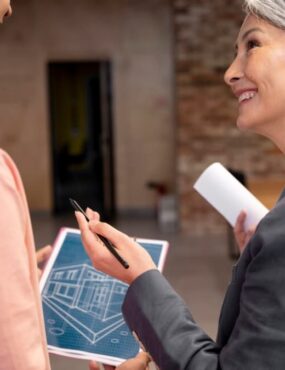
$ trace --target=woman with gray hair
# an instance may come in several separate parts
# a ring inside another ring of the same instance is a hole
[[[130,284],[123,307],[124,316],[130,328],[136,335],[161,370],[189,369],[193,370],[214,369],[280,370],[285,369],[285,190],[276,205],[257,226],[255,233],[250,239],[233,271],[232,280],[227,290],[220,316],[217,340],[213,341],[194,320],[186,305],[156,268],[148,254],[128,236],[100,221],[97,213],[89,211],[89,217],[93,220],[88,224],[81,214],[76,213],[85,247],[96,268]],[[267,137],[285,153],[285,0],[245,0],[244,5],[246,15],[236,42],[236,57],[225,74],[225,81],[230,87],[237,99],[238,110],[237,125],[240,129],[255,132]],[[111,240],[122,256],[128,261],[130,267],[127,271],[121,266],[95,236],[94,232],[102,235]]]

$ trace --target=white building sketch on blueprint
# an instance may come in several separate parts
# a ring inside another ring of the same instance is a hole
[[[104,337],[111,334],[117,329],[124,324],[124,322],[121,311],[121,304],[127,290],[127,285],[116,280],[96,270],[92,267],[86,264],[72,265],[53,269],[50,274],[42,295],[44,303],[57,315],[71,326],[91,343],[96,343]]]

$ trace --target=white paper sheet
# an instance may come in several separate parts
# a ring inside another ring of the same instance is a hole
[[[245,223],[246,231],[249,227],[257,225],[262,218],[267,214],[268,209],[247,189],[220,163],[216,162],[209,166],[200,176],[194,184],[194,189],[202,195],[217,211],[221,213],[233,227],[239,214],[243,210],[247,211],[247,215]]]

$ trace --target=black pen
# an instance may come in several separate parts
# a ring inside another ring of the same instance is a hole
[[[121,264],[125,269],[128,269],[129,268],[129,264],[122,258],[108,239],[103,236],[99,234],[96,234],[100,239],[106,247]],[[70,198],[70,202],[74,209],[82,213],[84,216],[87,222],[89,222],[90,221],[88,217],[84,211],[78,203],[74,200]]]

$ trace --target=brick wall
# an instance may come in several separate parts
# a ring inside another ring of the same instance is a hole
[[[237,170],[243,170],[247,177],[261,179],[265,176],[279,179],[284,174],[285,162],[279,151],[268,140],[252,134],[240,133],[235,125],[236,107],[236,102],[223,80],[223,75],[234,54],[234,43],[243,18],[240,0],[231,0],[230,6],[228,0],[173,0],[175,35],[176,101],[176,109],[178,126],[177,139],[177,185],[179,197],[180,219],[182,229],[191,232],[221,231],[225,229],[225,224],[220,216],[192,189],[192,185],[203,169],[213,162],[218,161]]]

